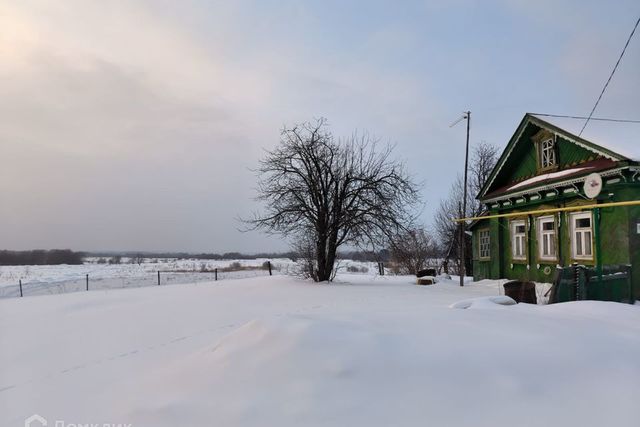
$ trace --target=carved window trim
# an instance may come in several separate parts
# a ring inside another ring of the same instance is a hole
[[[537,162],[537,168],[538,172],[549,172],[558,169],[558,151],[556,135],[544,129],[532,137],[532,141],[534,142],[535,146]]]

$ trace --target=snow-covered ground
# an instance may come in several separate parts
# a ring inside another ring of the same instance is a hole
[[[336,284],[315,284],[284,276],[265,277],[183,285],[86,292],[0,300],[0,426],[23,426],[25,418],[37,412],[52,425],[130,423],[133,427],[198,426],[637,426],[640,418],[636,411],[640,388],[640,307],[607,302],[579,302],[544,306],[496,304],[486,297],[499,295],[500,282],[469,283],[461,289],[455,280],[443,280],[432,286],[416,286],[412,277],[357,275],[341,275]],[[458,305],[467,309],[449,307],[457,302],[477,298]]]

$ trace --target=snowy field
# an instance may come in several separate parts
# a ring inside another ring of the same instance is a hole
[[[263,266],[267,259],[211,260],[187,259],[172,259],[144,258],[141,263],[131,263],[128,258],[123,258],[120,264],[98,263],[98,258],[86,258],[84,265],[42,265],[20,266],[0,266],[0,298],[19,296],[19,282],[22,281],[24,296],[55,294],[82,291],[86,290],[86,275],[89,275],[89,289],[94,290],[140,287],[157,285],[157,272],[161,271],[161,284],[181,284],[212,281],[215,277],[214,268],[222,269],[218,273],[218,280],[245,278],[268,275]],[[271,259],[274,274],[287,273],[295,264],[289,259]],[[246,270],[232,271],[221,271],[228,268],[234,264],[239,265]]]
[[[269,274],[264,265],[268,260],[272,263],[272,274],[289,274],[296,268],[295,263],[289,258],[220,260],[143,258],[141,263],[130,262],[129,258],[123,258],[120,264],[99,263],[97,257],[88,257],[83,265],[48,265],[0,266],[0,298],[16,297],[20,296],[19,282],[22,281],[23,296],[46,295],[85,291],[87,275],[89,276],[89,290],[98,290],[152,286],[157,285],[158,280],[157,273],[161,272],[161,285],[172,284],[188,284],[213,281],[217,275],[213,270],[218,268],[217,279],[223,280],[265,276]],[[354,267],[357,273],[373,272],[377,270],[375,263],[349,260],[340,260],[340,271],[346,273],[348,267]]]
[[[473,300],[468,309],[449,308],[457,301],[499,295],[499,282],[468,283],[464,288],[447,279],[431,286],[413,286],[414,277],[399,276],[342,275],[334,285],[315,284],[284,276],[265,277],[185,285],[99,291],[0,300],[0,426],[22,426],[26,417],[36,413],[48,419],[49,425],[129,423],[134,427],[191,426],[584,426],[638,426],[637,401],[640,391],[640,307],[606,302],[581,302],[543,306],[495,304],[486,299]]]

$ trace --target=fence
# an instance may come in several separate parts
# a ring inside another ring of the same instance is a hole
[[[39,280],[33,279],[27,281],[26,277],[35,277],[30,271],[16,271],[3,275],[0,265],[0,299],[7,298],[57,294],[98,290],[133,288],[174,284],[189,284],[274,275],[300,275],[300,266],[294,262],[279,262],[266,261],[260,265],[243,265],[235,261],[226,267],[213,268],[202,264],[198,267],[196,262],[189,262],[187,269],[179,264],[172,263],[149,266],[142,262],[142,270],[101,273],[93,270],[88,274],[84,272],[76,274],[67,272],[61,273],[60,279]],[[347,264],[339,264],[335,267],[343,274],[368,274],[376,270],[380,276],[394,270],[383,263],[367,262],[356,262],[352,264],[349,259]],[[89,263],[88,264],[98,266],[103,264]]]
[[[143,274],[110,276],[111,277],[93,277],[89,274],[85,274],[50,282],[35,281],[29,282],[19,279],[17,285],[0,286],[0,298],[6,298],[56,294],[86,291],[131,288],[168,285],[189,284],[265,276],[279,273],[269,262],[266,266],[246,267],[235,270],[224,268],[202,271],[163,271],[147,272]]]
[[[601,272],[597,269],[578,265],[558,269],[556,281],[551,291],[550,303],[555,302],[563,302],[581,300],[596,300],[634,303],[632,283],[631,266],[627,265],[617,265],[603,266]]]

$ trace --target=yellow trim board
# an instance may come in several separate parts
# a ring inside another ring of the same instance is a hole
[[[560,208],[542,209],[527,211],[523,211],[474,217],[452,219],[452,221],[457,222],[470,221],[495,218],[507,218],[521,216],[560,212],[586,210],[584,209],[603,208],[611,207],[634,206],[640,205],[640,200],[636,200],[632,201],[612,202],[597,204],[591,204],[572,206],[568,206]]]

